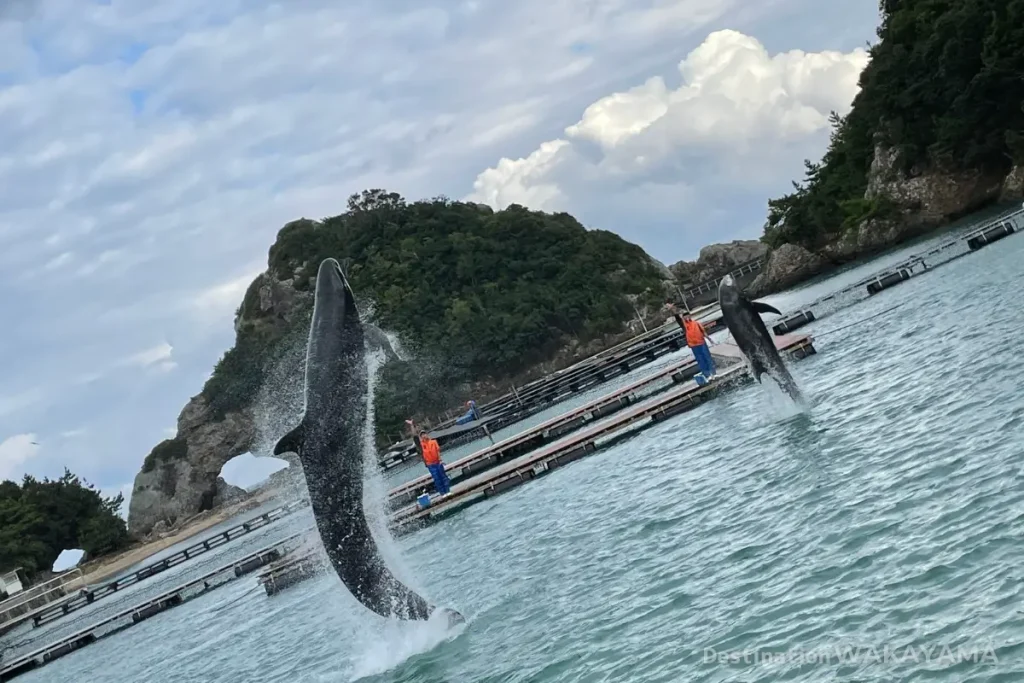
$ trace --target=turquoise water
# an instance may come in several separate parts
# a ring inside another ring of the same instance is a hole
[[[447,638],[429,625],[387,624],[359,607],[331,573],[268,599],[249,577],[18,678],[26,683],[84,680],[97,683],[402,681],[407,682],[731,681],[987,682],[1024,680],[1024,619],[1019,602],[1024,583],[1024,395],[1024,309],[1019,300],[1024,240],[1019,234],[837,313],[809,327],[820,334],[880,314],[867,323],[819,338],[817,355],[790,366],[811,404],[806,414],[797,412],[767,387],[748,386],[389,546],[402,575],[429,596],[466,613],[470,623]],[[230,546],[207,564],[245,553],[310,522],[305,510]],[[199,568],[186,565],[164,580],[172,584]]]
[[[945,229],[909,242],[900,248],[871,259],[850,264],[828,277],[818,278],[791,290],[762,298],[786,314],[802,310],[826,296],[842,290],[880,271],[905,261],[911,256],[925,253],[977,228],[980,224],[1017,211],[1021,205],[1014,204],[990,209],[953,223]],[[603,396],[620,387],[657,372],[667,366],[693,357],[688,349],[667,355],[633,372],[592,388],[555,405],[527,419],[498,430],[492,435],[496,443],[532,428],[543,422]],[[829,302],[813,306],[817,318],[829,316],[844,307],[856,304],[868,295],[859,287]],[[425,468],[415,459],[388,472],[389,486],[396,486],[424,475]],[[444,459],[450,463],[490,446],[490,442],[485,437],[444,451]],[[940,256],[929,257],[930,265],[966,251],[966,246],[962,244]],[[711,336],[713,341],[728,340],[728,332],[721,331]],[[770,323],[775,319],[768,315],[765,320]]]

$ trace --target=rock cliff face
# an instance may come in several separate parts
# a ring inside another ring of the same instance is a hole
[[[136,476],[129,508],[129,531],[136,536],[146,535],[160,521],[169,526],[245,494],[244,490],[229,485],[219,476],[223,465],[235,456],[250,451],[256,432],[252,415],[249,411],[230,413],[218,420],[212,418],[209,407],[201,395],[192,398],[179,416],[177,436],[159,444],[147,459],[147,466]]]
[[[736,240],[732,242],[708,245],[702,248],[695,262],[682,261],[674,264],[669,268],[681,286],[697,284],[722,275],[746,263],[767,256],[769,247],[759,240]]]
[[[1008,202],[1024,200],[1024,166],[1014,166],[1004,180],[1001,189],[999,197],[999,202]]]
[[[244,490],[227,484],[219,475],[223,466],[234,457],[257,449],[263,437],[258,427],[257,406],[248,401],[239,409],[224,411],[210,404],[206,396],[202,392],[190,399],[178,417],[176,436],[157,445],[146,459],[144,466],[135,479],[129,507],[128,525],[131,535],[138,537],[147,535],[158,525],[168,528],[197,514],[248,495]],[[281,281],[266,272],[259,275],[250,286],[235,321],[236,333],[247,327],[262,333],[281,334],[299,325],[312,303],[313,295],[296,287],[294,276]],[[389,360],[398,358],[385,334],[375,326],[366,324],[364,330],[369,348],[381,350]],[[291,454],[280,456],[291,465],[298,465]]]
[[[835,240],[821,247],[817,255],[788,243],[772,252],[767,265],[749,289],[755,297],[779,291],[824,271],[832,264],[840,264],[877,253],[919,236],[995,201],[1009,201],[1024,198],[1024,169],[1015,166],[1008,175],[976,171],[946,172],[936,169],[916,168],[907,173],[901,172],[898,153],[877,141],[864,199],[887,202],[894,211],[885,217],[867,219]]]
[[[128,524],[130,533],[137,538],[146,535],[158,524],[171,526],[196,514],[246,495],[245,490],[228,485],[220,476],[221,469],[230,459],[255,449],[259,437],[253,405],[247,405],[242,409],[223,412],[210,405],[202,393],[190,399],[179,415],[176,436],[157,445],[150,454],[135,480],[129,507]],[[276,280],[266,272],[254,279],[235,321],[236,332],[247,325],[263,329],[289,325],[310,306],[311,295],[296,289],[293,280]]]
[[[748,295],[754,297],[785,289],[821,273],[828,267],[829,263],[822,257],[796,245],[785,244],[772,252],[767,263],[747,289]]]
[[[880,251],[921,235],[998,199],[1003,187],[1004,176],[976,171],[944,172],[934,169],[912,169],[909,174],[900,172],[898,153],[877,142],[869,175],[865,198],[869,200],[887,200],[895,206],[898,214],[889,218],[864,220],[855,230],[848,231],[841,239],[822,250],[823,255],[835,262],[843,262]]]

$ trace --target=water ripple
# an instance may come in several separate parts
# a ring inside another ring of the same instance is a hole
[[[105,683],[177,681],[192,683],[340,681],[530,683],[551,681],[809,683],[826,681],[990,683],[1024,680],[1024,614],[1019,606],[1024,588],[1024,466],[1021,461],[1024,430],[1023,309],[1012,297],[1024,256],[1024,238],[1013,238],[998,250],[978,252],[811,325],[811,329],[839,328],[903,302],[901,309],[819,341],[819,354],[792,366],[811,403],[809,413],[792,417],[763,386],[748,386],[401,541],[405,564],[434,599],[458,606],[471,618],[465,630],[448,636],[374,620],[328,574],[269,599],[247,582],[175,610],[24,676],[25,683],[79,679]],[[995,655],[996,661],[936,656],[944,648]],[[870,656],[887,648],[916,653],[918,659]]]

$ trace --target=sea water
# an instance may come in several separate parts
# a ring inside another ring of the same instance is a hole
[[[967,682],[1024,681],[1024,543],[1024,305],[1020,304],[1024,238],[1016,235],[816,322],[805,330],[818,334],[817,355],[789,365],[809,404],[802,412],[765,386],[750,385],[395,543],[403,573],[434,600],[467,614],[469,624],[452,634],[433,624],[388,623],[359,606],[330,572],[268,599],[250,576],[20,677],[26,683],[87,680],[91,683],[384,682],[642,681]],[[137,587],[138,594],[157,591],[312,524],[308,509]],[[129,595],[121,604],[91,610],[121,610],[139,597]]]

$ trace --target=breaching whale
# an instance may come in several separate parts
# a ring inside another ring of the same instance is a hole
[[[719,292],[719,302],[724,322],[747,362],[756,381],[761,382],[761,375],[766,373],[773,378],[786,393],[795,401],[802,401],[802,395],[795,381],[782,360],[769,332],[759,314],[764,313],[782,314],[769,304],[748,299],[737,286],[731,275],[727,275],[720,281]]]
[[[383,617],[410,620],[427,620],[437,608],[397,579],[388,568],[371,533],[363,503],[364,461],[367,451],[366,435],[368,386],[364,332],[350,287],[337,261],[329,257],[321,263],[317,277],[313,312],[308,341],[305,374],[305,411],[300,423],[277,442],[273,455],[292,452],[298,455],[319,534],[332,565],[344,585],[361,604]],[[464,620],[458,612],[442,608],[450,625]]]

